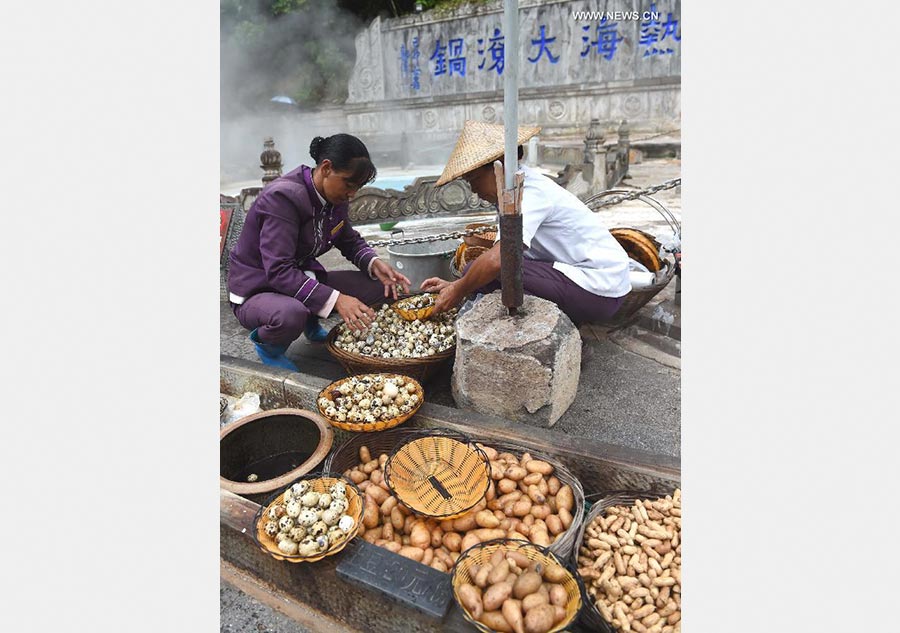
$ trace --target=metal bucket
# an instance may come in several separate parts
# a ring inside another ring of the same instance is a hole
[[[455,239],[448,239],[432,242],[389,246],[387,250],[389,254],[391,264],[400,272],[411,280],[411,291],[417,291],[424,280],[431,277],[437,277],[447,280],[452,280],[450,265],[460,241]]]

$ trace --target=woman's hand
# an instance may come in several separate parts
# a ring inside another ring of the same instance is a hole
[[[437,314],[446,311],[455,307],[461,302],[465,295],[461,290],[457,282],[451,282],[443,280],[439,278],[429,278],[422,283],[421,288],[426,291],[436,293],[434,313]]]
[[[373,310],[355,298],[344,293],[340,293],[335,303],[334,308],[342,318],[347,325],[354,330],[359,331],[366,330],[375,318],[375,314]]]
[[[376,278],[383,283],[385,290],[385,297],[392,295],[395,301],[398,297],[398,285],[402,289],[404,294],[409,294],[410,280],[380,259],[377,259],[373,261],[371,272]]]

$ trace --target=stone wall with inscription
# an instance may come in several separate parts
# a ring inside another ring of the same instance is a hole
[[[680,127],[680,64],[681,42],[680,0],[521,1],[519,45],[519,121],[543,125],[542,145],[557,139],[583,138],[591,118],[609,122],[610,132],[625,118],[633,132],[671,130]],[[501,0],[490,4],[461,7],[451,12],[431,12],[399,19],[376,20],[356,37],[357,60],[349,86],[349,97],[344,107],[350,131],[374,140],[406,130],[418,148],[442,148],[451,145],[466,119],[503,122],[503,73],[508,53],[502,28],[503,8]]]

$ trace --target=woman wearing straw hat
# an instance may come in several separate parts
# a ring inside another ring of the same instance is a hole
[[[303,165],[274,181],[266,187],[248,211],[240,237],[230,253],[228,287],[233,311],[240,324],[250,331],[250,337],[263,363],[297,371],[296,365],[284,355],[288,346],[303,333],[310,341],[323,342],[328,334],[318,321],[336,311],[350,327],[359,330],[367,328],[376,315],[367,305],[391,294],[396,298],[398,284],[404,292],[409,292],[409,279],[378,258],[375,252],[351,226],[348,217],[349,201],[360,187],[375,178],[376,170],[362,141],[349,134],[337,134],[327,138],[317,137],[311,142],[310,153],[316,164],[314,168]],[[336,246],[360,271],[328,271],[315,259]]]
[[[521,208],[523,227],[523,292],[554,302],[576,324],[607,319],[615,314],[631,287],[627,254],[594,213],[574,195],[534,169],[520,165],[525,174]],[[458,178],[464,178],[478,196],[496,205],[499,197],[492,162],[502,158],[504,151],[504,126],[469,120],[466,124],[436,186],[440,186]],[[435,310],[439,312],[456,306],[467,296],[475,292],[488,293],[500,288],[500,234],[494,246],[468,266],[462,278],[452,282],[436,278],[427,279],[422,284],[422,290],[439,293]],[[518,128],[519,159],[522,155],[522,144],[539,132],[540,127],[525,126]]]

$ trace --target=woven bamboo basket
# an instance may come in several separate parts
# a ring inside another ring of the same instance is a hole
[[[473,223],[465,226],[465,230],[467,230],[484,227],[489,227],[494,230],[467,236],[463,238],[465,245],[483,247],[489,248],[493,246],[497,233],[495,224],[481,223]]]
[[[432,518],[447,519],[458,517],[468,512],[480,502],[487,492],[490,482],[490,463],[484,451],[462,437],[454,437],[450,434],[440,433],[413,438],[397,446],[389,456],[384,466],[384,480],[394,496],[414,513]]]
[[[643,265],[651,272],[658,272],[662,266],[662,261],[659,255],[659,245],[652,235],[638,229],[618,227],[610,230],[611,235],[616,239],[630,257]]]
[[[371,357],[348,352],[339,348],[335,343],[339,331],[343,323],[339,322],[330,330],[325,342],[326,349],[341,365],[349,375],[355,375],[373,373],[392,373],[411,377],[423,384],[440,369],[444,363],[451,360],[455,357],[456,345],[444,351],[427,357],[406,359],[391,359]],[[377,303],[370,306],[377,311],[383,303]]]
[[[434,311],[434,301],[435,295],[432,293],[421,293],[423,294],[405,297],[394,302],[390,307],[406,321],[423,320],[429,318]],[[431,305],[426,307],[418,308],[408,307],[410,300],[420,296],[431,297]]]
[[[408,412],[393,418],[367,423],[342,422],[328,416],[319,404],[319,399],[324,398],[333,402],[338,389],[343,383],[347,382],[350,378],[341,379],[332,383],[322,390],[317,397],[316,402],[319,412],[331,425],[347,431],[367,433],[394,428],[412,417],[419,409],[424,401],[424,391],[420,383],[413,378],[396,374],[382,373],[378,374],[367,374],[371,376],[379,375],[385,378],[396,378],[401,377],[413,383],[416,388],[415,394],[419,397],[418,403]]]
[[[579,577],[566,563],[552,552],[539,546],[520,540],[499,539],[475,545],[464,551],[457,561],[454,567],[451,581],[455,600],[463,613],[464,617],[480,631],[487,633],[493,633],[495,629],[490,628],[476,619],[463,605],[459,593],[460,588],[465,584],[474,584],[470,570],[476,565],[480,566],[489,562],[493,554],[498,550],[519,552],[530,560],[540,563],[546,567],[554,565],[562,567],[566,572],[566,578],[562,583],[568,598],[565,607],[565,617],[554,625],[547,633],[553,633],[564,630],[574,622],[585,601],[584,589]]]
[[[452,265],[451,268],[454,266],[458,269],[460,266],[462,256],[468,245],[464,241],[458,247],[451,262]]]
[[[474,261],[489,250],[488,248],[479,246],[468,246],[462,255],[460,270],[464,269],[468,265]]]
[[[579,540],[579,535],[583,528],[585,499],[583,488],[579,480],[561,463],[552,457],[515,444],[499,442],[477,442],[482,445],[491,447],[500,453],[509,452],[521,459],[523,453],[528,452],[534,459],[544,461],[552,465],[554,469],[553,475],[557,477],[562,484],[569,485],[573,492],[574,504],[572,512],[573,519],[570,525],[549,547],[550,551],[561,558],[568,559]]]
[[[310,481],[311,490],[321,493],[327,492],[330,486],[339,481],[345,483],[347,487],[346,497],[348,504],[346,514],[354,519],[354,525],[344,539],[332,545],[323,553],[310,557],[305,557],[298,555],[290,556],[283,553],[279,550],[275,541],[265,533],[264,528],[267,521],[267,513],[272,506],[280,504],[284,496],[284,491],[275,496],[270,502],[260,507],[255,518],[255,524],[256,528],[252,534],[254,540],[261,550],[276,559],[292,563],[315,562],[332,555],[344,549],[349,541],[353,539],[358,532],[362,519],[365,501],[358,487],[349,479],[341,475],[326,472],[306,475],[295,480],[291,485],[303,480]]]
[[[674,492],[674,488],[667,491],[611,491],[604,494],[599,500],[595,501],[586,515],[577,536],[577,544],[572,553],[570,559],[571,564],[577,569],[579,551],[584,541],[586,529],[599,514],[605,515],[605,511],[612,506],[631,506],[637,499],[648,500],[657,499]],[[585,591],[585,598],[586,605],[581,614],[581,620],[590,630],[601,631],[605,633],[620,633],[614,626],[605,619],[595,604],[591,596]]]
[[[359,449],[365,445],[370,451],[372,458],[378,458],[381,454],[390,455],[398,445],[409,439],[435,433],[435,429],[409,428],[394,428],[375,433],[354,435],[330,452],[322,467],[327,471],[339,473],[343,473],[359,465]]]

